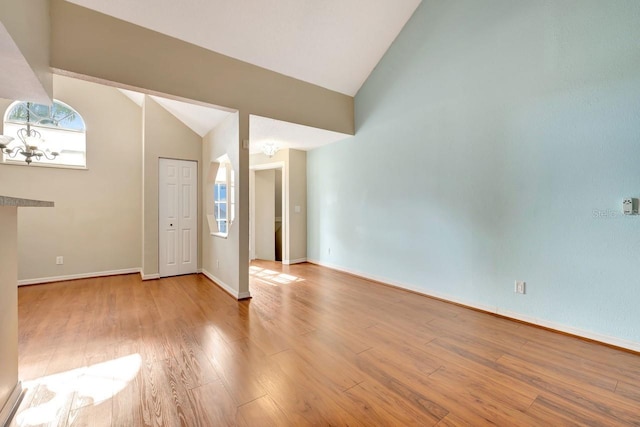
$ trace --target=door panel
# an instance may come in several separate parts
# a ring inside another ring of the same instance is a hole
[[[179,274],[179,266],[177,260],[179,254],[178,249],[176,233],[178,229],[177,207],[178,197],[178,167],[175,161],[161,159],[159,163],[159,192],[158,196],[159,204],[159,234],[158,238],[159,250],[159,272],[161,276],[169,276]]]
[[[167,230],[167,241],[166,248],[165,253],[166,251],[166,263],[170,266],[174,266],[177,264],[175,255],[177,250],[176,241],[176,234],[175,230]]]
[[[177,185],[173,183],[167,183],[166,187],[167,189],[167,197],[166,204],[167,211],[166,216],[167,214],[167,219],[172,220],[176,220],[176,205],[178,201]]]
[[[182,232],[182,249],[183,247],[182,254],[182,263],[192,263],[192,254],[190,249],[191,247],[191,230],[185,228]]]
[[[159,159],[159,273],[161,277],[197,272],[197,162],[168,159]]]
[[[186,219],[190,219],[192,215],[191,210],[190,197],[182,197],[182,217]],[[191,187],[192,186],[183,184],[182,187],[182,193],[180,194],[186,195],[190,195],[191,191]]]
[[[197,272],[197,171],[197,162],[192,162],[182,161],[181,166],[181,190],[182,206],[180,218],[180,227],[182,239],[182,261],[180,265],[180,274],[187,274]]]

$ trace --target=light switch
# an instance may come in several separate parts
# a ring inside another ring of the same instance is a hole
[[[301,207],[299,205],[295,205],[294,209],[295,213],[300,213],[301,211]]]

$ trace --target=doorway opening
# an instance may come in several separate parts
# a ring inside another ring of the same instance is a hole
[[[275,163],[252,166],[250,170],[250,260],[265,260],[282,262],[286,251],[288,227],[286,207],[286,193],[285,189],[286,173],[284,162]]]

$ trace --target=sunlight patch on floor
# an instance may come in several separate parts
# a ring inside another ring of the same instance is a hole
[[[259,279],[265,283],[273,286],[277,286],[280,284],[290,284],[304,281],[304,279],[293,275],[282,273],[268,269],[263,268],[255,266],[250,266],[249,271],[250,276],[254,277]]]
[[[108,361],[47,376],[24,382],[24,388],[35,391],[34,399],[42,401],[35,406],[31,406],[17,415],[16,419],[18,426],[26,426],[47,425],[57,419],[62,411],[69,405],[74,405],[74,409],[80,407],[99,404],[111,398],[124,389],[137,375],[140,369],[142,360],[140,354],[131,354],[131,355]]]

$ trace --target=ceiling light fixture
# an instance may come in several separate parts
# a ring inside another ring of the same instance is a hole
[[[0,151],[11,158],[15,158],[19,153],[25,157],[24,161],[29,165],[35,160],[40,161],[42,157],[51,160],[55,159],[59,154],[59,152],[44,147],[45,142],[40,133],[31,127],[31,102],[26,102],[26,128],[22,128],[17,131],[17,135],[21,143],[11,146],[15,138],[4,135],[0,135]]]
[[[279,147],[277,147],[275,143],[271,142],[265,142],[262,146],[262,152],[266,155],[271,158],[273,156],[279,151]]]

